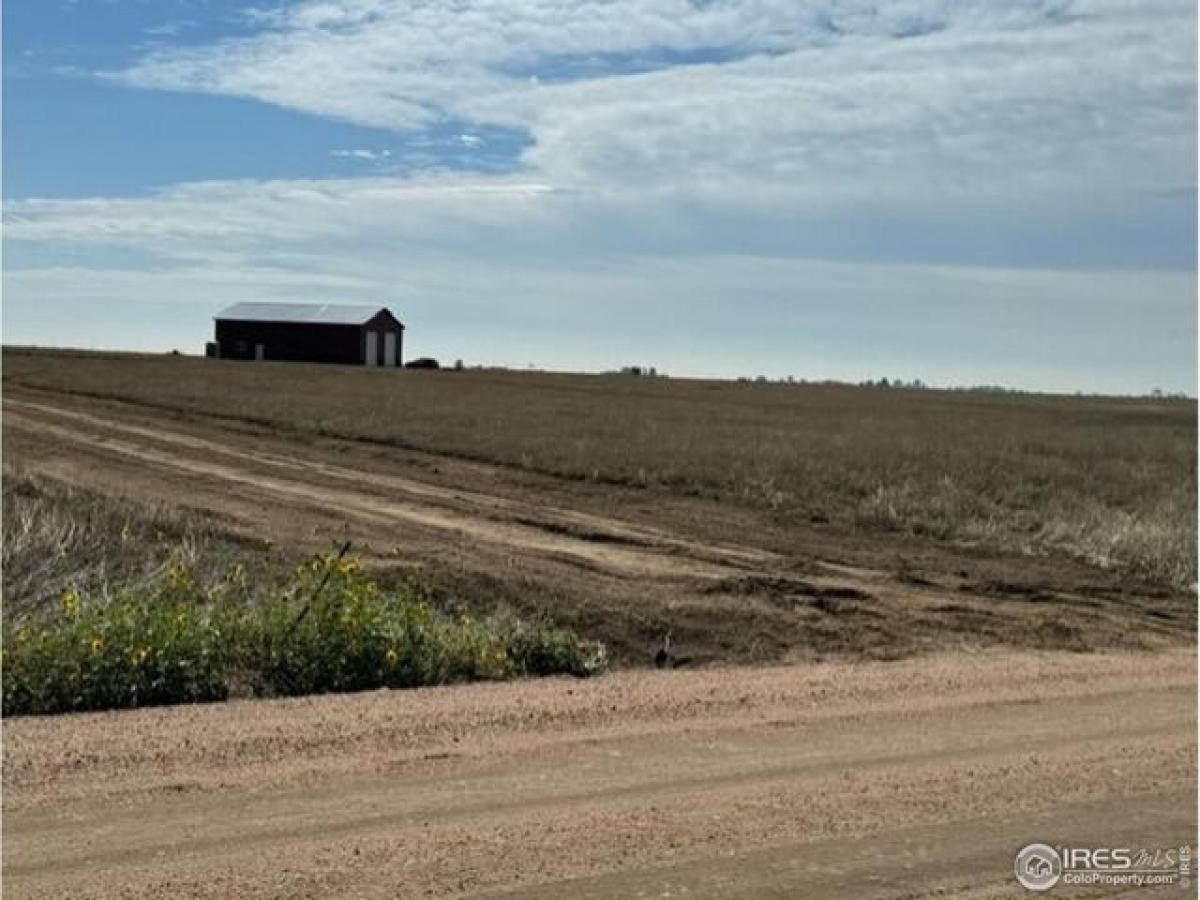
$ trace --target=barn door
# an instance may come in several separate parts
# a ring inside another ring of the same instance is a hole
[[[397,365],[396,350],[396,333],[392,331],[388,331],[384,333],[384,366],[393,367]]]
[[[377,365],[378,357],[378,333],[369,329],[365,334],[365,341],[364,364],[367,366],[373,366]]]

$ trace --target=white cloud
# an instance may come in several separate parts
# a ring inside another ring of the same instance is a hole
[[[386,161],[391,155],[390,150],[350,149],[336,149],[331,151],[331,155],[336,158],[345,158],[377,162]]]
[[[498,0],[416,5],[400,0],[320,0],[280,10],[255,37],[153,53],[117,77],[135,85],[241,96],[367,125],[418,130],[447,117],[529,131],[533,141],[524,164],[558,185],[604,190],[631,182],[646,186],[695,184],[697,180],[742,195],[750,182],[768,190],[803,187],[803,197],[894,193],[1003,194],[1013,190],[1088,189],[1120,181],[1135,187],[1177,187],[1194,183],[1195,10],[1187,0],[1104,0],[946,3],[942,0],[797,4],[791,0],[728,0],[703,4],[677,0]]]
[[[185,30],[194,26],[195,23],[189,20],[167,22],[143,28],[143,33],[152,37],[176,37]]]
[[[515,178],[474,179],[442,175],[416,179],[378,178],[302,181],[186,183],[144,198],[32,199],[5,202],[5,238],[18,241],[75,241],[89,243],[128,244],[168,252],[237,240],[259,245],[285,244],[342,237],[354,242],[362,231],[386,232],[396,236],[427,234],[431,228],[452,231],[471,223],[500,226],[516,217],[541,215],[539,199],[551,192],[546,185]]]

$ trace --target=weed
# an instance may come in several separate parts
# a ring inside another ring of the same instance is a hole
[[[603,667],[603,649],[564,630],[447,616],[429,605],[430,587],[416,576],[384,592],[356,560],[328,553],[297,567],[286,582],[247,599],[241,589],[245,571],[235,566],[219,586],[205,588],[193,567],[176,562],[148,581],[106,597],[68,589],[57,604],[5,620],[3,638],[3,711],[5,715],[81,711],[224,699],[234,684],[247,686],[255,696],[294,695],[558,674],[591,675]]]

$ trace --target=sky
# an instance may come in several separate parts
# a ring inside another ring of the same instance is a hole
[[[3,5],[3,338],[6,343],[201,353],[218,309],[242,300],[381,303],[407,323],[405,353],[478,364],[572,370],[651,366],[674,375],[816,379],[919,378],[933,385],[1002,384],[1030,390],[1134,393],[1196,390],[1197,285],[1196,10],[1192,0],[401,0],[11,0]]]

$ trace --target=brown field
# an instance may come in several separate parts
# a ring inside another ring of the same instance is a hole
[[[384,582],[421,567],[446,607],[550,620],[607,643],[618,671],[587,681],[562,679],[6,720],[4,773],[5,897],[832,897],[1019,897],[1011,872],[1013,850],[1031,841],[1168,847],[1195,843],[1195,403],[1038,397],[505,373],[400,372],[7,350],[4,359],[4,562],[7,617],[53,601],[66,585],[137,583],[180,553],[218,574],[232,559],[266,575],[348,538]],[[668,630],[682,669],[647,669]],[[1055,896],[1115,896],[1059,885]]]
[[[649,500],[662,494],[707,498],[769,514],[771,522],[829,524],[849,532],[900,532],[949,543],[1020,552],[1065,554],[1179,589],[1196,582],[1196,405],[1195,401],[1063,397],[497,372],[399,372],[284,364],[245,365],[189,358],[6,351],[4,385],[116,400],[204,421],[258,425],[295,441],[321,436],[502,465],[513,470],[646,489]]]
[[[1102,648],[1159,646],[1193,639],[1194,599],[1182,586],[1195,574],[1195,407],[1190,403],[970,395],[946,392],[642,380],[618,377],[365,370],[282,364],[250,365],[190,358],[8,352],[4,360],[6,463],[24,478],[76,486],[70,503],[96,508],[96,495],[203,522],[208,531],[264,546],[283,559],[349,538],[384,572],[417,564],[434,572],[449,601],[555,621],[607,642],[617,663],[647,663],[669,629],[680,652],[698,662],[869,656],[890,658],[951,646]],[[49,598],[62,579],[35,578],[15,604]]]

